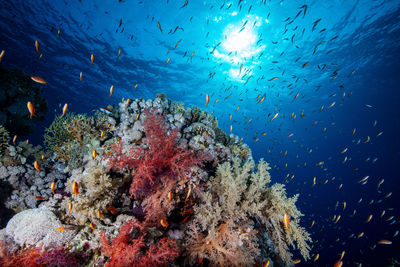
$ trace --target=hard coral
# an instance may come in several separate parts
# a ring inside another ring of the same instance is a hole
[[[148,228],[143,224],[133,220],[131,220],[122,225],[119,234],[111,240],[111,245],[109,239],[103,231],[101,234],[101,248],[103,255],[110,258],[106,266],[162,266],[173,260],[179,255],[177,247],[174,240],[172,239],[163,238],[156,243],[146,247],[146,236],[148,232]]]
[[[144,113],[146,117],[144,124],[146,139],[144,143],[149,148],[139,147],[135,147],[128,153],[123,153],[122,142],[114,146],[115,154],[111,156],[109,162],[111,167],[117,167],[121,169],[127,168],[135,170],[132,179],[132,183],[130,189],[130,193],[136,198],[148,196],[151,189],[158,185],[162,179],[170,179],[176,181],[185,177],[192,167],[202,165],[206,158],[205,154],[199,154],[197,155],[182,145],[177,145],[178,133],[178,129],[174,129],[168,133],[166,124],[163,123],[163,116],[155,114],[155,111],[146,110]]]

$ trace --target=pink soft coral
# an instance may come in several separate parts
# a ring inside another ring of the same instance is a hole
[[[135,170],[132,179],[132,183],[130,187],[130,194],[136,198],[148,196],[150,191],[161,182],[161,177],[175,181],[184,178],[191,167],[202,165],[207,156],[203,152],[197,155],[184,146],[177,144],[178,134],[178,129],[176,128],[168,133],[167,127],[163,120],[163,116],[156,114],[156,110],[149,111],[145,110],[145,119],[144,124],[146,139],[145,143],[148,148],[136,147],[128,153],[123,153],[123,148],[121,142],[113,147],[115,154],[109,158],[110,167],[116,167],[122,169],[126,167]]]
[[[159,266],[166,265],[179,255],[175,240],[166,238],[162,239],[146,248],[145,240],[148,230],[146,226],[136,221],[131,220],[122,225],[119,235],[112,239],[110,244],[108,237],[102,232],[100,238],[101,248],[103,255],[110,258],[106,266]]]

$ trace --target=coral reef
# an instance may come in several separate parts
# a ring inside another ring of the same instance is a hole
[[[215,117],[196,107],[185,108],[183,103],[173,102],[161,93],[154,100],[140,99],[124,100],[116,106],[107,108],[107,113],[97,113],[93,116],[68,113],[63,117],[57,117],[46,131],[45,142],[47,153],[26,143],[8,144],[4,147],[4,155],[0,161],[0,182],[10,186],[5,192],[5,207],[18,212],[0,232],[0,265],[57,266],[85,265],[92,266],[163,266],[167,265],[234,266],[246,266],[263,265],[268,259],[276,265],[293,265],[289,248],[298,248],[305,259],[309,258],[310,235],[300,226],[300,214],[295,205],[298,195],[288,199],[283,184],[270,185],[269,166],[261,160],[256,171],[250,148],[232,134],[228,135],[219,128]],[[283,222],[284,213],[290,217],[289,229],[285,228]]]
[[[42,91],[42,87],[34,83],[29,76],[25,74],[20,70],[16,69],[12,70],[8,70],[0,65],[0,125],[2,125],[9,131],[11,136],[17,135],[21,137],[31,134],[34,130],[33,125],[33,121],[42,121],[47,113],[48,109],[46,100],[41,95]],[[33,103],[35,110],[35,115],[30,119],[29,113],[26,107],[28,101]]]

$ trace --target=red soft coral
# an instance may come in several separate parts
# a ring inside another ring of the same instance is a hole
[[[44,266],[49,267],[60,267],[79,266],[83,264],[86,260],[84,253],[76,252],[69,252],[66,248],[60,247],[56,248],[52,250],[42,250],[41,247],[30,247],[26,249],[21,249],[15,253],[11,255],[7,254],[3,255],[0,261],[0,266],[5,267],[13,267],[17,266],[32,267],[40,267]]]
[[[121,142],[113,147],[114,153],[109,159],[110,167],[116,167],[122,169],[126,167],[130,169],[134,168],[134,172],[130,189],[130,194],[136,197],[145,197],[150,194],[152,189],[160,183],[161,177],[175,181],[186,176],[191,167],[196,166],[200,166],[207,157],[204,153],[195,153],[182,145],[177,145],[178,133],[178,128],[168,132],[166,124],[163,121],[163,116],[156,114],[155,110],[150,111],[144,110],[145,117],[144,126],[146,137],[146,144],[148,148],[138,147],[133,148],[129,153],[124,152]]]
[[[37,259],[42,256],[42,253],[40,248],[33,247],[25,249],[21,249],[17,252],[11,255],[7,254],[3,255],[3,256],[0,260],[0,266],[5,267],[23,266],[30,267],[39,267],[44,266],[44,265],[37,262]]]
[[[102,231],[100,239],[101,248],[103,255],[110,258],[106,266],[160,266],[165,265],[170,261],[171,261],[179,255],[175,240],[164,238],[156,243],[151,245],[147,249],[145,242],[146,234],[148,230],[146,226],[137,221],[129,220],[121,228],[120,232],[117,237],[113,238],[110,245],[109,239]]]

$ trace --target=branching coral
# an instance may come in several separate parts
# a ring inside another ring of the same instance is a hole
[[[56,117],[50,126],[46,130],[44,136],[44,143],[47,149],[55,153],[55,157],[64,161],[68,161],[71,168],[72,169],[76,168],[81,162],[83,155],[87,154],[90,149],[92,149],[94,140],[100,139],[101,133],[102,130],[106,131],[106,115],[99,113],[97,113],[92,117],[80,114],[68,113],[63,117]]]
[[[298,225],[301,214],[296,208],[295,203],[297,196],[288,199],[282,185],[276,184],[269,188],[270,177],[268,172],[269,166],[262,159],[257,167],[258,172],[251,173],[255,164],[250,160],[241,167],[238,160],[234,159],[232,168],[228,162],[219,165],[216,176],[211,178],[208,183],[208,189],[203,195],[203,202],[195,208],[195,219],[191,226],[190,236],[196,238],[189,238],[188,247],[189,253],[192,259],[200,256],[209,259],[213,265],[223,266],[228,265],[244,265],[243,261],[237,264],[229,262],[227,257],[219,255],[235,255],[234,259],[241,258],[254,258],[257,246],[252,237],[247,243],[243,242],[242,247],[238,250],[227,245],[237,241],[238,236],[234,234],[221,234],[221,225],[228,224],[231,231],[244,231],[251,236],[254,230],[252,226],[253,222],[252,218],[261,220],[266,230],[270,233],[279,254],[288,265],[292,265],[291,255],[288,249],[288,245],[294,245],[297,241],[297,246],[305,259],[309,259],[309,247],[307,242],[311,240],[308,233]],[[285,212],[292,218],[288,232],[284,228],[282,221]],[[204,239],[199,238],[199,231],[206,232]],[[223,250],[219,249],[221,243]]]
[[[88,221],[93,222],[98,222],[100,219],[98,213],[106,214],[107,212],[106,207],[111,204],[117,192],[117,188],[121,183],[121,179],[117,178],[113,179],[108,175],[106,173],[106,169],[100,165],[96,160],[89,160],[84,171],[77,169],[72,172],[72,176],[68,180],[66,184],[66,191],[70,193],[71,197],[65,197],[61,205],[72,222],[82,225]],[[76,194],[73,190],[71,185],[75,182],[79,189],[79,194]],[[72,204],[72,209],[69,211],[70,204]]]
[[[121,226],[119,234],[111,240],[111,245],[109,239],[103,231],[101,234],[101,248],[103,255],[110,258],[106,266],[163,266],[174,260],[178,255],[179,257],[178,248],[173,239],[163,238],[154,243],[147,246],[147,240],[146,240],[148,231],[147,226],[138,222],[139,221],[130,220]]]

